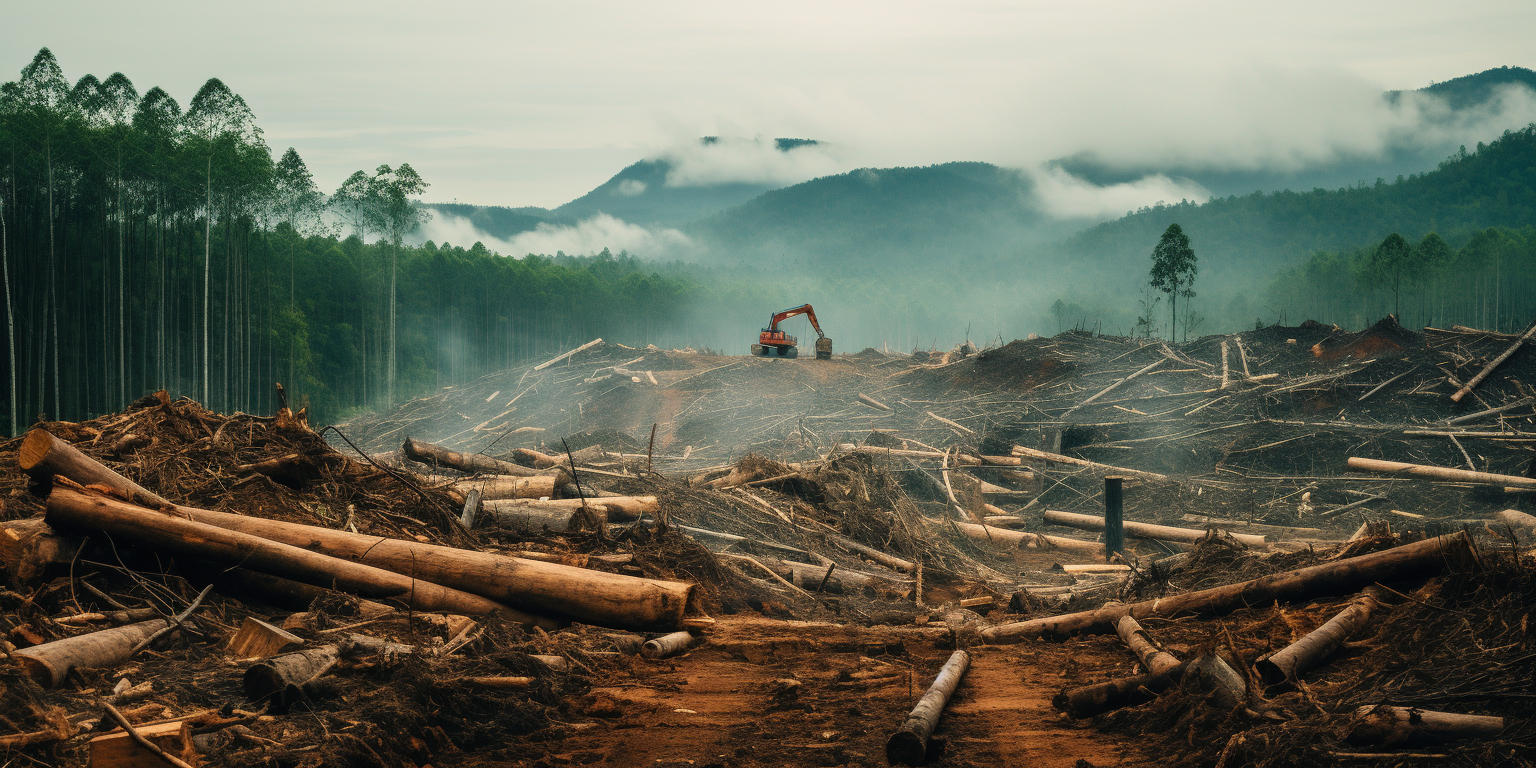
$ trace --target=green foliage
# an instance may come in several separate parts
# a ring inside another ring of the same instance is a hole
[[[1196,295],[1191,286],[1198,272],[1197,258],[1188,238],[1178,223],[1172,223],[1163,233],[1153,252],[1149,283],[1151,287],[1169,295],[1172,315],[1172,336],[1177,336],[1178,323],[1177,310],[1178,300],[1181,296],[1187,299]],[[1185,336],[1192,330],[1187,322]]]

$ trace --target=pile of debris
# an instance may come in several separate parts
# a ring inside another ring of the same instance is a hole
[[[1536,357],[1516,338],[1465,329],[1407,331],[1390,318],[1356,335],[1313,323],[1170,345],[1072,332],[963,355],[890,356],[867,352],[826,361],[735,359],[590,342],[562,356],[316,432],[297,414],[222,416],[162,394],[90,423],[46,423],[1,447],[0,564],[7,580],[0,747],[52,764],[120,754],[257,765],[709,762],[724,765],[807,763],[1314,765],[1344,760],[1531,765],[1536,656],[1525,615],[1536,602],[1532,563],[1536,518],[1514,509],[1532,497]]]

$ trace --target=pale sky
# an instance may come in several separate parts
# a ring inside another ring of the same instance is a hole
[[[52,48],[70,79],[122,70],[141,92],[159,84],[185,106],[205,78],[217,75],[250,103],[275,153],[296,146],[328,192],[353,170],[408,161],[433,185],[424,199],[500,205],[555,206],[586,192],[629,163],[705,135],[818,137],[837,148],[817,171],[975,159],[1022,167],[1087,149],[1127,161],[1198,156],[1233,166],[1273,166],[1371,149],[1397,126],[1371,100],[1382,89],[1408,89],[1506,64],[1536,68],[1536,2],[1493,2],[865,2],[336,2],[54,2],[8,3],[0,23],[0,78],[12,79],[42,45]]]

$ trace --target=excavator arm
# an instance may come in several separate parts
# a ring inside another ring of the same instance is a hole
[[[825,338],[825,334],[820,327],[811,304],[805,304],[798,307],[784,310],[773,314],[770,319],[769,330],[777,330],[779,324],[785,320],[802,314],[806,315],[813,328],[818,334],[818,338]]]

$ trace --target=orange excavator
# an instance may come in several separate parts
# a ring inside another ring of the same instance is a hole
[[[759,341],[750,348],[753,356],[794,358],[798,357],[797,339],[779,329],[779,324],[788,319],[802,314],[806,316],[819,337],[815,344],[815,358],[824,360],[830,359],[832,354],[832,340],[824,334],[818,323],[814,310],[810,304],[800,306],[771,314],[769,326],[761,330]]]

